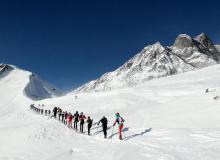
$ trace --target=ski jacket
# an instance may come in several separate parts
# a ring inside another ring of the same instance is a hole
[[[80,122],[83,123],[84,123],[85,118],[86,119],[85,115],[80,115],[79,118]]]
[[[53,110],[53,112],[57,113],[55,112],[57,112],[57,108],[55,107]]]
[[[116,119],[113,125],[114,127],[116,123],[120,126],[121,124],[122,126],[124,121],[125,121],[121,116],[117,116],[119,117],[116,117]]]
[[[107,118],[103,117],[105,118],[103,118],[99,121],[98,126],[101,122],[103,126],[107,126],[108,122]]]
[[[74,115],[74,121],[77,121],[78,123],[79,119],[79,115],[80,114],[76,113]]]
[[[89,126],[92,126],[93,120],[91,119],[89,119],[85,122],[87,122]]]
[[[68,117],[68,121],[71,122],[72,122],[73,117],[71,116],[73,115],[69,115]]]

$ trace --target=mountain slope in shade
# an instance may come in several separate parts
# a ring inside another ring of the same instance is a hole
[[[27,71],[22,70],[14,66],[6,64],[0,64],[0,86],[1,90],[3,90],[7,92],[14,92],[20,95],[22,95],[28,97],[33,100],[38,100],[60,96],[62,95],[62,92],[54,86],[43,80],[38,76],[37,75]],[[1,99],[3,96],[5,95],[1,95]],[[21,94],[18,93],[23,93]]]
[[[87,83],[73,91],[72,93],[85,92],[95,91],[112,90],[110,89],[129,87],[145,81],[157,78],[175,74],[197,69],[218,63],[219,61],[220,54],[211,40],[206,34],[203,33],[194,38],[191,37],[185,34],[180,34],[176,39],[173,45],[169,47],[164,47],[158,42],[152,45],[147,46],[139,53],[125,63],[120,67],[114,71],[106,73],[96,80]]]

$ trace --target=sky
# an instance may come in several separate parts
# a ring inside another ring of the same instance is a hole
[[[211,0],[207,1],[198,1],[187,0],[183,1],[145,0],[58,0],[8,0],[6,1],[0,1],[0,62],[12,64],[26,70],[34,72],[64,91],[69,91],[89,81],[97,78],[106,72],[113,71],[136,54],[143,48],[158,41],[163,45],[172,45],[177,35],[183,33],[195,36],[203,32],[207,33],[212,39],[214,43],[220,43],[220,2]]]

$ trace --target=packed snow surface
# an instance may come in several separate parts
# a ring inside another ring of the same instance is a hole
[[[141,160],[214,160],[220,159],[220,99],[213,97],[220,96],[220,65],[215,65],[197,71],[193,71],[149,81],[130,88],[103,92],[85,93],[78,94],[76,100],[74,94],[70,94],[59,98],[52,98],[40,101],[35,101],[27,97],[24,93],[24,87],[28,82],[24,72],[19,73],[24,75],[15,78],[10,74],[0,80],[0,95],[1,99],[0,104],[0,160],[58,160],[62,159],[101,160],[132,160],[136,159]],[[34,103],[38,108],[38,104],[44,104],[41,109],[52,109],[55,105],[73,113],[77,110],[84,112],[86,116],[91,116],[96,123],[104,114],[108,118],[109,122],[108,139],[104,139],[100,128],[94,125],[91,131],[92,136],[81,134],[65,126],[56,119],[34,113],[29,108],[30,103]],[[112,128],[115,112],[119,112],[125,120],[124,132],[122,141],[118,140],[117,127]],[[208,88],[208,92],[204,91]]]

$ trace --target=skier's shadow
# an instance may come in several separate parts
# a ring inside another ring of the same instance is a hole
[[[118,132],[115,133],[108,137],[108,139],[110,139],[114,136],[120,133]],[[127,132],[129,129],[129,127],[127,127],[123,129],[122,132]]]
[[[151,131],[153,129],[151,128],[147,129],[145,129],[145,130],[139,133],[134,134],[124,138],[124,141],[126,141],[132,138],[143,135]]]
[[[104,131],[103,130],[103,129],[100,130],[95,132],[93,135],[96,135]],[[111,129],[112,127],[113,126],[109,127],[108,126],[107,130]],[[96,129],[101,128],[101,126],[99,127],[95,127],[92,129],[98,128]]]

